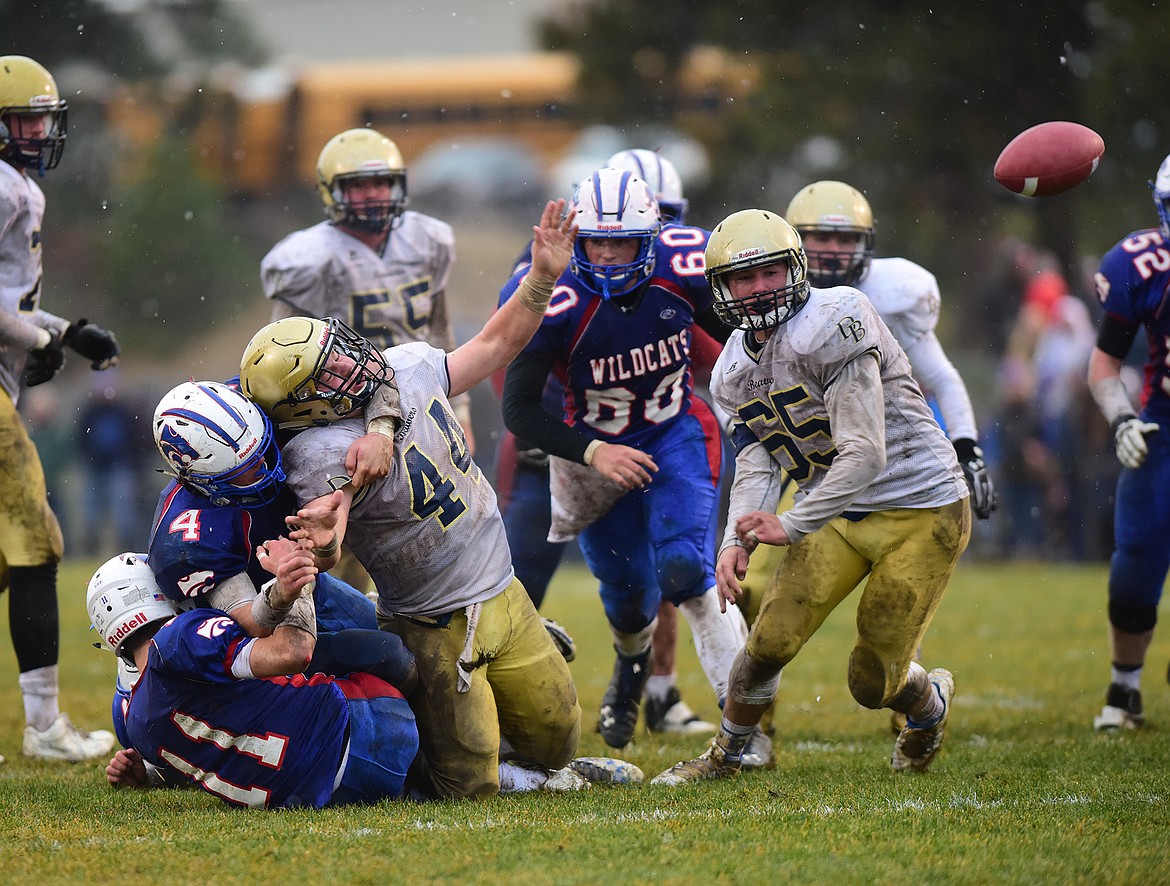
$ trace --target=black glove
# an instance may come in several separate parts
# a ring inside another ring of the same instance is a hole
[[[30,387],[39,385],[49,381],[60,371],[64,364],[65,356],[60,344],[55,341],[47,346],[30,351],[24,368],[23,379],[25,386]]]
[[[116,364],[120,352],[120,348],[113,333],[98,326],[89,323],[83,318],[67,327],[63,337],[63,343],[91,362],[91,368],[95,370],[105,370]]]
[[[997,500],[993,483],[984,460],[982,450],[973,439],[956,439],[952,443],[971,493],[971,507],[978,519],[988,519],[997,506]]]

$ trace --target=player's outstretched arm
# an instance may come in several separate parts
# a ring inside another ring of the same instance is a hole
[[[512,297],[492,315],[479,333],[449,354],[447,364],[450,383],[449,396],[455,396],[468,390],[508,365],[520,352],[540,326],[558,277],[567,269],[576,236],[573,214],[562,217],[565,201],[561,199],[547,202],[539,226],[534,226],[533,261],[528,273]]]

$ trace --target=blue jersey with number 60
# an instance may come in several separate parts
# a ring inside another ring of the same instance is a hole
[[[690,413],[692,398],[690,331],[695,315],[709,309],[713,297],[704,275],[704,253],[709,233],[698,228],[670,225],[664,228],[655,243],[653,274],[642,295],[625,311],[621,300],[605,301],[587,290],[570,270],[560,276],[542,324],[524,351],[554,360],[554,374],[564,387],[564,422],[592,438],[633,446],[658,436],[661,429],[675,418]],[[513,276],[501,290],[500,305],[510,297],[524,276],[524,270]]]

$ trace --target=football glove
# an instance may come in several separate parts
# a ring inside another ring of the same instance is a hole
[[[30,351],[24,368],[23,377],[24,385],[28,387],[36,386],[49,381],[60,371],[64,364],[65,356],[60,344],[54,342],[47,346]]]
[[[993,483],[984,459],[982,450],[973,439],[959,439],[951,441],[971,494],[971,506],[974,513],[979,519],[988,519],[997,506],[997,500]]]
[[[120,353],[120,348],[113,333],[98,326],[89,323],[83,318],[67,327],[63,337],[63,343],[91,362],[91,368],[95,370],[105,370],[116,364]]]
[[[1131,416],[1122,417],[1115,421],[1113,427],[1115,452],[1120,463],[1126,468],[1135,469],[1140,467],[1148,454],[1146,436],[1159,430],[1159,424],[1142,421],[1139,417]]]

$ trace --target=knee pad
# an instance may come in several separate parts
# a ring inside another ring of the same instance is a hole
[[[673,602],[677,602],[685,595],[693,592],[696,588],[705,589],[708,583],[704,574],[704,559],[699,548],[693,542],[676,540],[668,543],[658,550],[655,561],[657,578],[663,597]]]
[[[851,651],[848,668],[848,684],[851,694],[858,703],[869,709],[879,709],[887,704],[890,687],[887,681],[887,665],[871,650],[858,646]]]
[[[1157,621],[1157,605],[1136,605],[1110,600],[1108,609],[1110,625],[1121,632],[1139,634],[1153,630]]]

